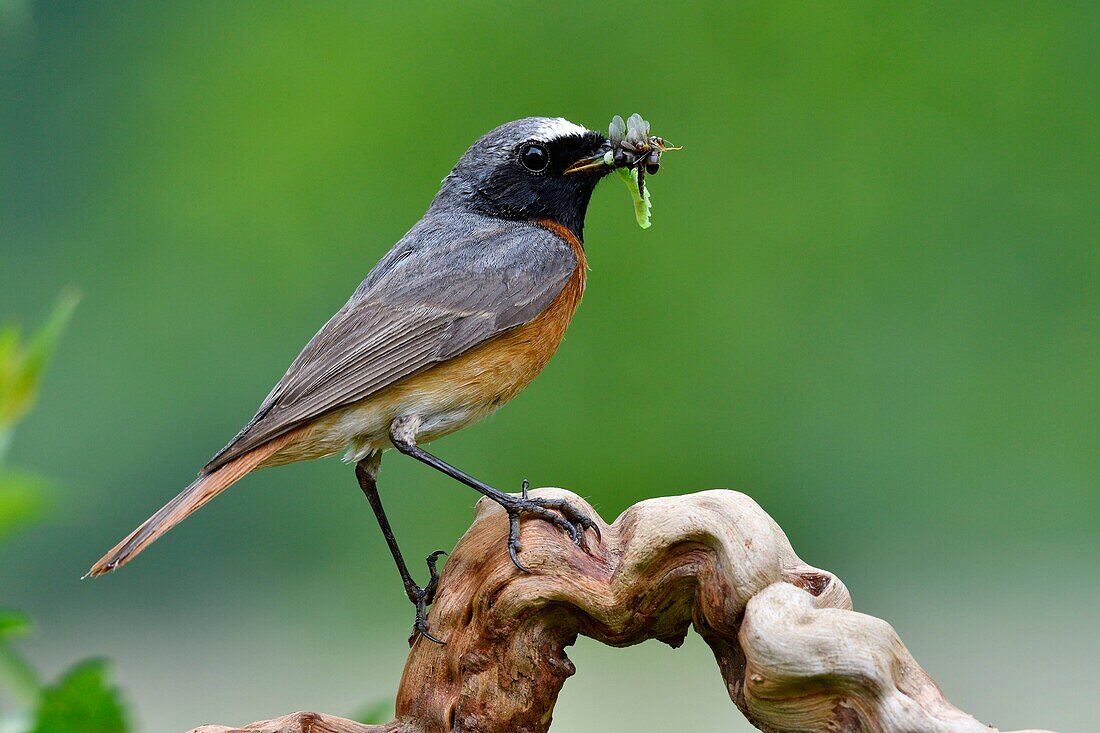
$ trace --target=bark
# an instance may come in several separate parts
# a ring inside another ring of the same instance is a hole
[[[506,552],[507,518],[497,505],[482,499],[473,523],[447,561],[429,620],[431,630],[448,642],[442,647],[422,638],[414,638],[397,696],[395,720],[383,725],[368,725],[317,713],[298,713],[238,728],[205,725],[191,733],[224,733],[237,730],[276,733],[542,733],[549,728],[557,694],[574,669],[565,652],[580,633],[612,646],[626,646],[653,639],[678,647],[692,627],[712,649],[732,701],[755,727],[768,732],[806,731],[927,732],[989,733],[992,729],[951,705],[885,621],[853,611],[848,590],[836,576],[799,560],[782,529],[750,498],[734,491],[714,490],[682,496],[651,499],[632,506],[611,525],[601,523],[602,541],[589,534],[587,552],[546,522],[524,519],[521,559],[532,571],[527,575],[514,568]],[[542,489],[534,495],[564,497],[595,513],[580,496],[558,489]]]

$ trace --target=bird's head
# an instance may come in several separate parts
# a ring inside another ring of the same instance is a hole
[[[536,221],[550,220],[566,227],[581,239],[586,211],[595,185],[615,167],[602,162],[612,146],[605,135],[560,118],[530,117],[501,125],[479,138],[460,159],[446,179],[437,199],[437,203],[458,204],[488,215],[515,220]]]

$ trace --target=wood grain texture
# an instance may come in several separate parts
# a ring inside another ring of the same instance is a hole
[[[456,547],[442,575],[439,594],[429,616],[430,627],[448,642],[442,647],[421,638],[414,639],[397,696],[395,721],[375,727],[316,713],[299,713],[237,729],[210,725],[192,733],[224,733],[235,730],[271,733],[542,733],[548,729],[557,695],[574,669],[564,650],[582,634],[616,647],[654,639],[678,647],[692,627],[711,646],[732,701],[754,726],[764,731],[862,731],[880,733],[990,733],[994,730],[951,705],[885,621],[852,611],[850,595],[838,577],[802,562],[777,524],[751,498],[733,491],[716,490],[644,501],[631,507],[611,525],[601,524],[603,539],[586,551],[569,543],[561,532],[541,521],[524,522],[522,558],[533,572],[522,574],[510,563],[505,546],[508,522],[502,509],[483,499],[474,522]],[[579,496],[557,489],[542,489],[536,495],[564,498],[592,511]]]

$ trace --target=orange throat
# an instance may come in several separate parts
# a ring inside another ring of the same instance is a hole
[[[548,219],[535,222],[540,226],[550,231],[565,241],[569,243],[577,259],[576,269],[558,297],[547,310],[553,309],[570,288],[576,290],[575,296],[570,296],[572,304],[569,313],[569,320],[575,310],[585,289],[587,273],[587,260],[585,251],[581,242],[574,232],[566,226]]]

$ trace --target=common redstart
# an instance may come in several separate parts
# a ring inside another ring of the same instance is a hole
[[[587,277],[582,225],[596,183],[617,167],[646,165],[646,153],[622,147],[604,135],[562,119],[533,117],[504,124],[477,140],[448,174],[424,216],[373,268],[345,304],[307,344],[249,422],[200,472],[197,479],[101,558],[87,573],[93,577],[121,567],[164,533],[251,471],[346,452],[388,543],[410,600],[416,605],[416,629],[431,640],[424,616],[437,588],[436,552],[428,557],[431,580],[422,588],[413,581],[383,510],[375,481],[383,451],[393,447],[476,490],[502,506],[511,520],[507,548],[515,565],[526,571],[518,557],[520,516],[534,516],[559,526],[579,545],[586,530],[599,531],[589,516],[562,500],[511,495],[492,487],[427,452],[421,445],[467,426],[491,414],[525,388],[555,353],[582,297]]]

